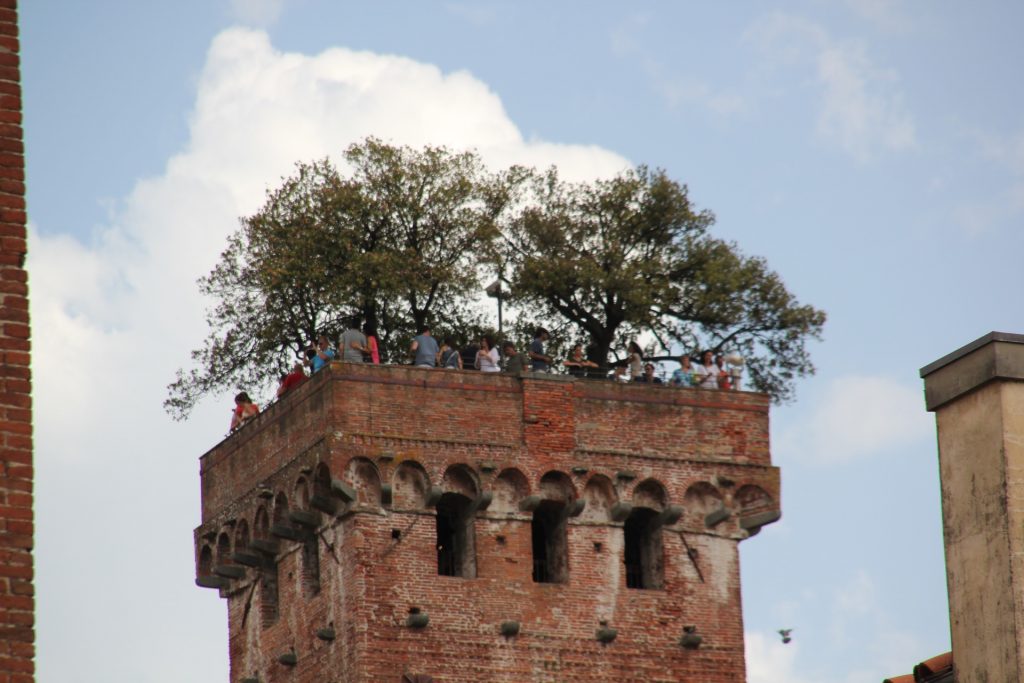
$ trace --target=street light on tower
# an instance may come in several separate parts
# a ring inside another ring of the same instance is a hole
[[[505,293],[502,287],[501,279],[499,278],[486,287],[485,291],[488,297],[497,299],[498,319],[498,334],[499,338],[503,338],[502,303],[503,298]]]

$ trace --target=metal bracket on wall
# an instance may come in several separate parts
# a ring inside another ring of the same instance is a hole
[[[701,583],[706,582],[699,566],[696,561],[697,551],[690,546],[683,532],[679,530],[679,535],[686,550],[687,557],[688,557],[698,575],[699,579]]]

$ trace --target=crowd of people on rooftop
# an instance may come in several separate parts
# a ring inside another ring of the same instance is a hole
[[[476,344],[460,350],[453,337],[435,338],[429,326],[424,326],[413,339],[408,352],[411,364],[417,367],[451,370],[473,369],[481,372],[517,374],[526,371],[545,373],[561,370],[577,378],[642,383],[704,389],[737,390],[743,361],[737,357],[727,357],[709,350],[699,354],[699,362],[694,364],[690,354],[684,353],[677,358],[679,365],[667,379],[657,376],[655,363],[645,361],[642,348],[634,340],[627,345],[625,361],[614,364],[610,372],[586,356],[582,345],[577,344],[560,364],[546,352],[545,345],[550,339],[550,333],[542,327],[536,329],[533,339],[525,352],[520,353],[512,341],[506,340],[500,344],[489,334],[482,335]],[[276,396],[281,398],[333,361],[381,364],[378,339],[372,327],[353,324],[345,329],[334,347],[325,333],[305,350],[304,362],[296,362],[288,373],[281,377]],[[243,391],[236,396],[230,431],[236,430],[259,413],[259,406]]]

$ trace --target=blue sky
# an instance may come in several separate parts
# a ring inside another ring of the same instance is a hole
[[[797,402],[772,412],[773,458],[783,471],[783,520],[741,546],[750,683],[838,681],[878,681],[949,648],[934,426],[923,406],[918,368],[990,330],[1020,332],[1023,305],[1016,295],[1024,236],[1024,126],[1018,33],[1024,7],[1012,2],[965,3],[867,0],[721,3],[355,2],[252,0],[158,3],[48,1],[23,4],[21,14],[37,408],[39,679],[97,681],[226,680],[226,611],[215,595],[192,587],[191,529],[198,523],[197,457],[222,436],[230,406],[226,396],[206,401],[188,423],[173,423],[160,410],[165,385],[205,333],[195,279],[209,270],[240,215],[253,212],[295,161],[331,156],[369,133],[400,143],[475,146],[489,163],[557,164],[572,178],[612,172],[630,162],[658,166],[689,186],[692,200],[717,214],[716,233],[767,259],[799,298],[829,312],[824,341],[812,349],[819,374],[799,384]],[[773,632],[794,627],[794,641],[784,647]]]

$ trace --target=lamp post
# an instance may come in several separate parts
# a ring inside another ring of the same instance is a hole
[[[484,289],[488,297],[497,298],[498,322],[498,333],[499,339],[503,338],[502,302],[504,293],[502,287],[500,278],[493,282]]]
[[[732,382],[732,389],[738,390],[745,362],[744,358],[738,354],[734,353],[724,357],[725,362],[729,367],[729,372]]]

